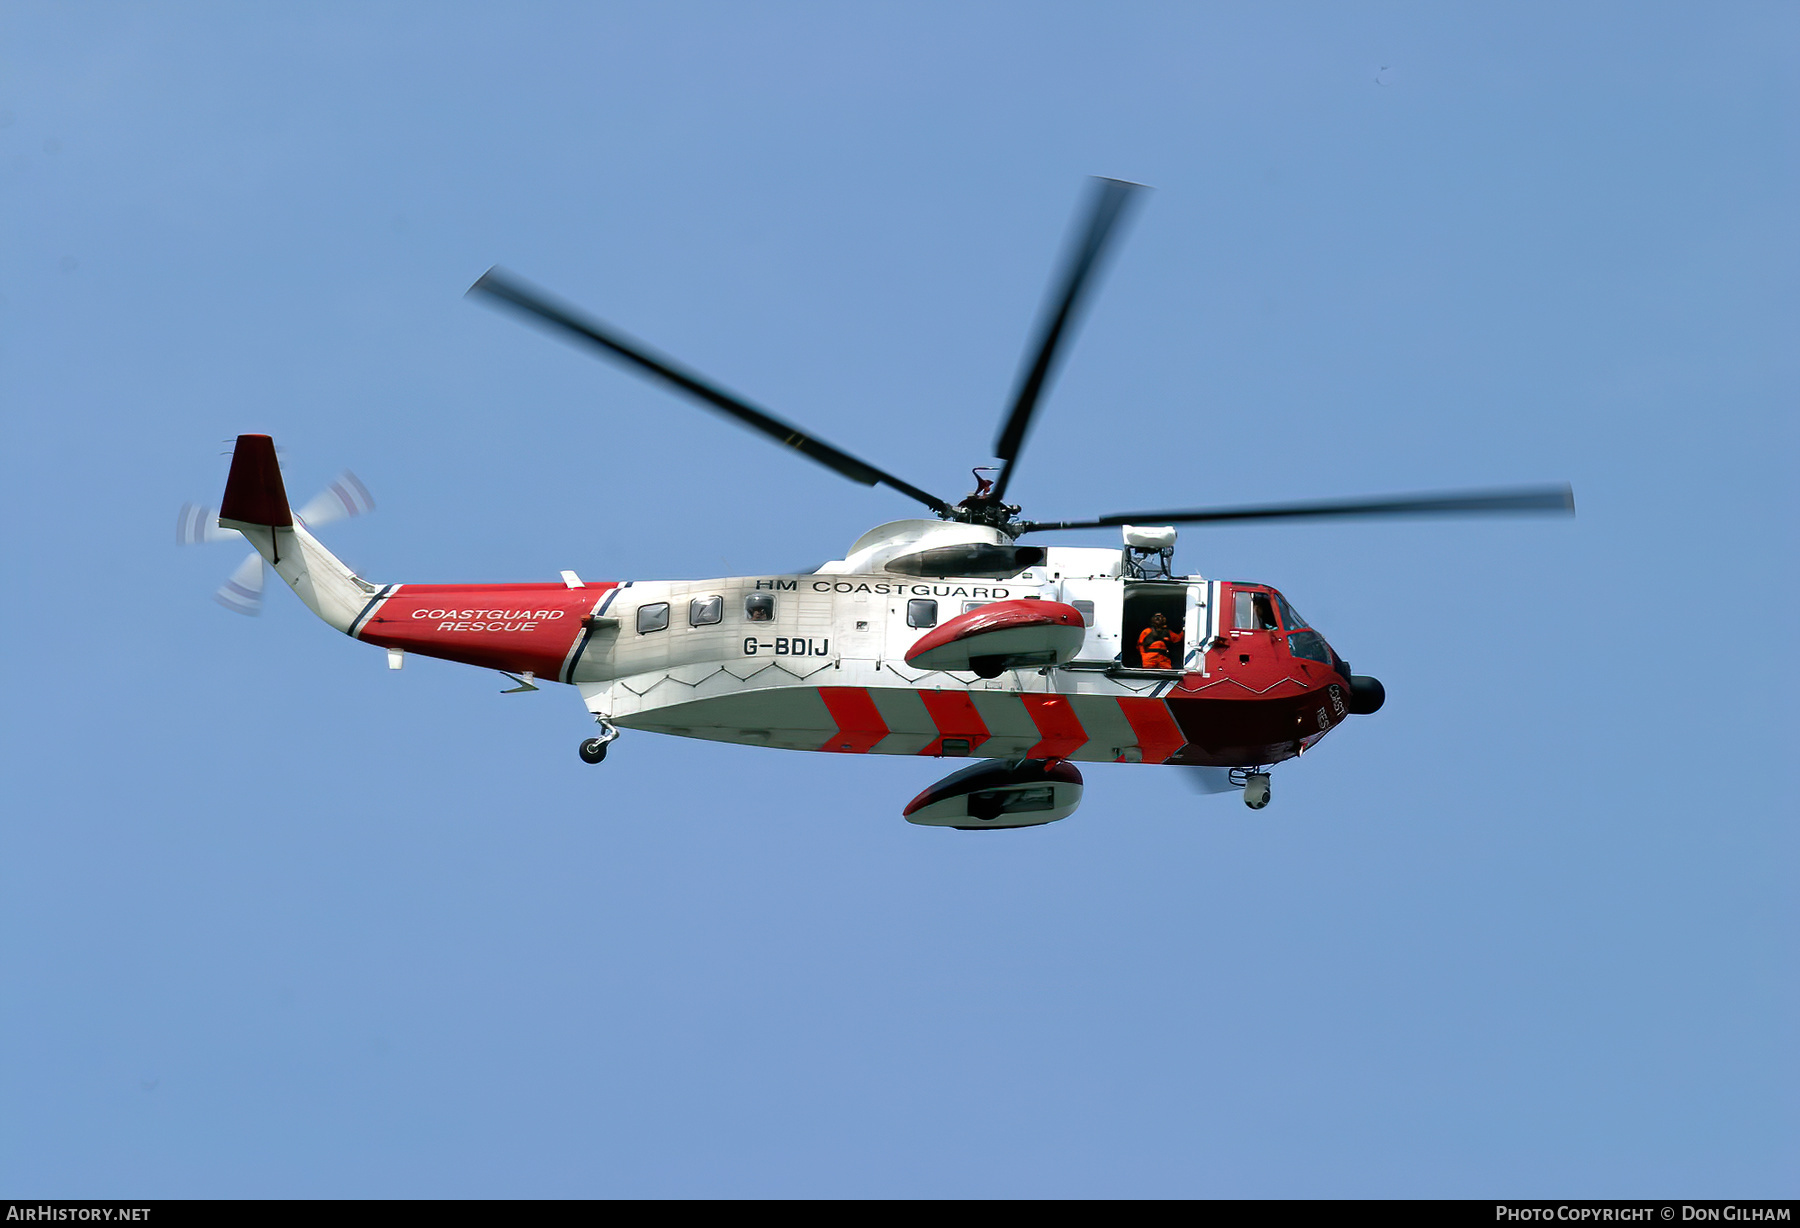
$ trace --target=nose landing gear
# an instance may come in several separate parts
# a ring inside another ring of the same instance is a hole
[[[578,753],[583,761],[590,764],[597,764],[604,760],[609,744],[619,737],[620,730],[604,717],[596,716],[596,720],[601,727],[601,735],[583,741],[578,748]]]
[[[1268,773],[1246,768],[1235,768],[1230,771],[1230,783],[1243,787],[1244,803],[1252,810],[1259,810],[1267,806],[1271,799],[1270,778]]]

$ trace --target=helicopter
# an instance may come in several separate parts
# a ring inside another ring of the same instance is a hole
[[[310,532],[319,505],[292,512],[271,437],[238,435],[216,521],[206,510],[182,509],[187,539],[240,534],[257,552],[244,566],[271,569],[329,626],[385,650],[390,670],[412,653],[500,671],[522,693],[553,683],[574,687],[599,731],[577,747],[583,761],[598,765],[624,730],[821,753],[901,755],[973,761],[918,794],[902,810],[910,823],[970,831],[1038,826],[1072,815],[1084,795],[1078,762],[1180,765],[1205,792],[1238,791],[1253,811],[1270,804],[1270,768],[1303,755],[1346,719],[1374,714],[1386,700],[1381,682],[1353,668],[1274,586],[1174,572],[1175,526],[1233,521],[1574,513],[1568,484],[1236,507],[1139,511],[1077,520],[1031,521],[1007,498],[1032,422],[1122,222],[1144,190],[1139,184],[1097,178],[1048,298],[992,450],[999,466],[975,469],[975,490],[952,503],[824,441],[496,266],[467,292],[651,379],[853,481],[906,494],[931,514],[877,525],[851,543],[844,556],[809,572],[684,580],[588,580],[564,570],[559,581],[491,584],[374,584],[343,564]],[[1027,535],[1116,528],[1118,549],[1021,543]],[[372,501],[358,483],[331,510],[351,515]]]

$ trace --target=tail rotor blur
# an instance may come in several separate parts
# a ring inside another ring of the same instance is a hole
[[[362,515],[374,510],[374,500],[362,482],[352,472],[345,470],[322,492],[302,507],[296,514],[303,524],[310,528]]]
[[[260,553],[252,552],[221,587],[215,591],[214,600],[223,607],[247,616],[258,616],[261,611],[266,566]]]
[[[294,513],[297,519],[310,528],[366,514],[376,507],[372,496],[355,474],[346,469],[323,491]],[[261,613],[266,566],[260,554],[252,551],[224,584],[215,591],[212,599],[224,608],[250,617]],[[196,545],[245,539],[237,530],[218,527],[218,509],[189,503],[181,505],[177,523],[177,542],[181,545]]]
[[[195,545],[230,540],[243,540],[242,534],[235,530],[218,527],[217,509],[184,502],[178,515],[177,542],[181,545]]]

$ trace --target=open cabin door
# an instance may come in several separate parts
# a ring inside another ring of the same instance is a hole
[[[1160,581],[1126,581],[1123,586],[1121,630],[1123,649],[1120,664],[1123,668],[1177,672],[1201,668],[1205,644],[1211,636],[1209,586],[1206,582]]]

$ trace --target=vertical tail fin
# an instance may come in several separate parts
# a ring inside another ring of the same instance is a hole
[[[289,505],[272,438],[266,435],[239,435],[219,513],[219,527],[239,530],[312,611],[335,628],[347,633],[378,588],[357,576],[313,537],[295,518]]]
[[[242,530],[243,524],[267,527],[290,528],[294,522],[287,498],[272,437],[265,435],[245,434],[237,438],[227,483],[219,514],[220,521],[238,522],[224,526]]]

